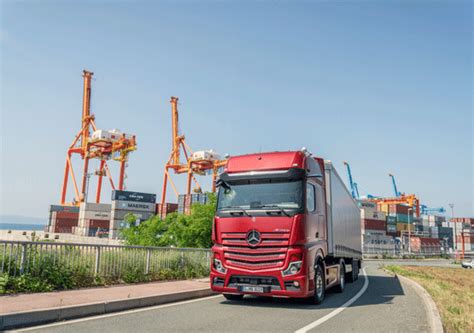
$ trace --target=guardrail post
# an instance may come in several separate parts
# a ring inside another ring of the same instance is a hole
[[[145,274],[149,274],[150,270],[151,253],[151,250],[149,249],[147,249],[146,260]]]
[[[100,264],[100,256],[101,248],[102,247],[98,246],[96,248],[96,256],[95,261],[94,274],[97,275],[99,274]]]
[[[25,270],[27,254],[27,244],[22,244],[21,256],[20,267],[20,274],[23,274]]]

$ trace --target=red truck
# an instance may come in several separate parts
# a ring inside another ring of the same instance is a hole
[[[312,155],[305,149],[298,151],[262,153],[230,157],[224,171],[216,182],[219,188],[217,207],[212,229],[211,287],[213,291],[221,293],[229,300],[241,300],[245,294],[280,297],[308,298],[312,303],[319,304],[324,300],[326,289],[333,287],[339,292],[343,292],[346,281],[355,281],[358,277],[362,259],[361,245],[360,210],[331,163]]]

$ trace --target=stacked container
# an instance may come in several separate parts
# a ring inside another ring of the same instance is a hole
[[[375,203],[368,201],[359,201],[358,205],[360,209],[361,219],[361,226],[362,234],[368,235],[371,234],[377,234],[386,235],[386,228],[387,230],[386,221],[386,214],[383,212],[377,210],[377,206]]]
[[[78,226],[79,214],[79,207],[72,206],[50,205],[49,216],[48,231],[54,233],[72,233],[74,227]]]
[[[397,224],[396,217],[391,216],[387,216],[386,218],[387,230],[387,235],[394,236],[398,235],[397,234]]]
[[[207,193],[199,193],[197,194],[183,195],[179,195],[178,200],[177,212],[180,214],[190,215],[191,213],[191,209],[193,204],[197,203],[201,204],[205,204],[209,201]]]
[[[134,215],[137,224],[150,218],[155,215],[156,207],[156,195],[154,194],[137,192],[114,190],[112,193],[111,218],[110,217],[109,238],[117,238],[119,229],[126,226],[124,220],[127,215],[130,214]]]
[[[175,212],[178,210],[178,204],[172,203],[165,203],[164,205],[160,204],[156,204],[156,208],[155,213],[157,215],[162,219],[165,219],[168,214]]]
[[[97,236],[108,233],[110,223],[111,215],[111,205],[109,204],[85,203],[81,203],[80,206],[79,217],[79,221],[78,225],[74,229],[74,234],[82,236]]]

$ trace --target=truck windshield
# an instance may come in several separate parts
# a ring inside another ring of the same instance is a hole
[[[303,182],[299,180],[297,181],[275,182],[268,182],[245,184],[228,184],[220,187],[218,195],[218,210],[238,209],[251,210],[262,210],[274,208],[289,209],[298,209],[302,208],[303,189]]]

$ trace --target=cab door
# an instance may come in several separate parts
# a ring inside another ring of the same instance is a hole
[[[306,241],[311,242],[315,241],[318,236],[318,232],[319,216],[317,210],[317,202],[316,198],[317,192],[317,183],[313,179],[309,178],[306,183]]]

